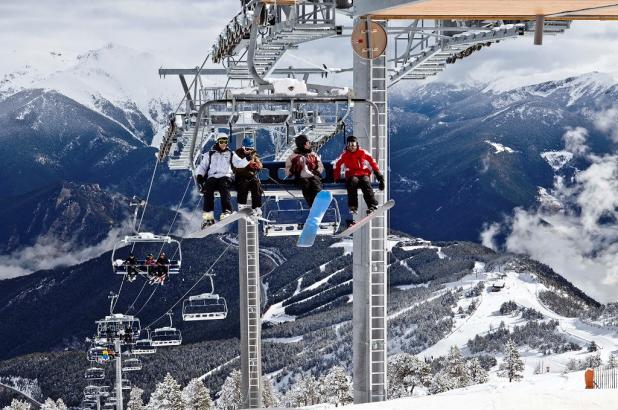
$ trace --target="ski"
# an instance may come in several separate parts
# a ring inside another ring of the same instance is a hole
[[[297,247],[311,247],[315,241],[320,223],[331,203],[333,198],[333,196],[331,192],[323,190],[318,193],[314,201],[300,236],[297,242]]]
[[[212,225],[198,231],[194,232],[184,238],[190,239],[203,238],[220,230],[226,226],[242,218],[247,218],[252,215],[252,211],[250,208],[246,208],[239,211],[234,212],[222,220]]]
[[[380,206],[374,211],[359,220],[354,224],[338,234],[334,235],[334,238],[340,239],[351,235],[369,222],[374,218],[382,214],[393,207],[395,205],[395,201],[391,199],[384,204]]]

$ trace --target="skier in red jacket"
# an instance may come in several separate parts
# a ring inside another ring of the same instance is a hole
[[[360,188],[367,206],[367,212],[368,214],[377,209],[378,203],[374,196],[370,180],[371,172],[373,171],[379,183],[379,189],[384,191],[384,178],[380,171],[378,165],[372,156],[358,146],[357,138],[353,136],[349,136],[346,141],[346,147],[341,155],[336,161],[334,171],[334,178],[336,183],[341,175],[341,168],[345,166],[345,176],[348,199],[348,208],[352,214],[357,214],[358,206],[357,190]]]

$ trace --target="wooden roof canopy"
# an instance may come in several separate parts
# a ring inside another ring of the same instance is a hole
[[[506,20],[524,20],[533,19],[537,16],[544,16],[545,20],[618,20],[618,1],[586,0],[355,0],[357,8],[355,15],[360,16],[370,15],[374,19],[444,19],[467,20],[497,19]]]

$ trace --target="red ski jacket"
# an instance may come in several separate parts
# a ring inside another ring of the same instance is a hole
[[[345,178],[347,179],[354,176],[370,176],[373,169],[376,173],[380,172],[378,165],[371,155],[362,149],[358,148],[355,152],[351,152],[346,148],[336,161],[334,171],[334,176],[335,180],[339,180],[342,166],[345,167]]]

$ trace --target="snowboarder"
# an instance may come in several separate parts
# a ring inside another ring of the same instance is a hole
[[[128,282],[132,282],[136,279],[137,275],[140,271],[138,267],[137,266],[138,262],[136,258],[133,253],[130,253],[129,257],[123,262],[126,268]]]
[[[297,135],[295,140],[296,148],[292,154],[287,158],[285,166],[287,176],[294,176],[295,182],[301,189],[304,197],[310,207],[311,207],[317,194],[322,190],[322,186],[321,175],[324,170],[323,164],[319,156],[311,150],[311,144],[306,135]]]
[[[220,218],[222,220],[232,213],[232,208],[230,190],[233,174],[233,167],[242,168],[246,167],[250,161],[240,158],[228,148],[228,136],[223,133],[219,133],[214,147],[207,153],[203,154],[201,162],[197,169],[196,181],[200,190],[204,194],[203,209],[203,216],[202,229],[215,223],[213,209],[214,211],[214,197],[215,191],[220,192],[222,212]]]
[[[242,140],[242,147],[236,150],[235,153],[240,159],[245,159],[249,161],[248,165],[244,168],[236,167],[234,169],[237,192],[237,200],[239,205],[239,209],[246,206],[249,192],[251,192],[251,205],[254,215],[261,216],[261,212],[262,200],[261,196],[262,192],[260,180],[257,175],[263,167],[255,148],[254,140],[247,136]]]
[[[334,173],[334,177],[335,183],[340,179],[342,167],[345,167],[345,177],[348,199],[348,207],[352,215],[356,215],[358,210],[358,202],[357,191],[360,187],[367,207],[367,215],[377,209],[378,203],[375,198],[373,189],[371,186],[370,176],[373,171],[379,183],[379,188],[382,192],[385,187],[384,182],[384,178],[374,158],[367,152],[359,147],[356,137],[350,135],[346,141],[346,146],[343,152],[335,162]],[[354,223],[349,220],[348,223]]]

